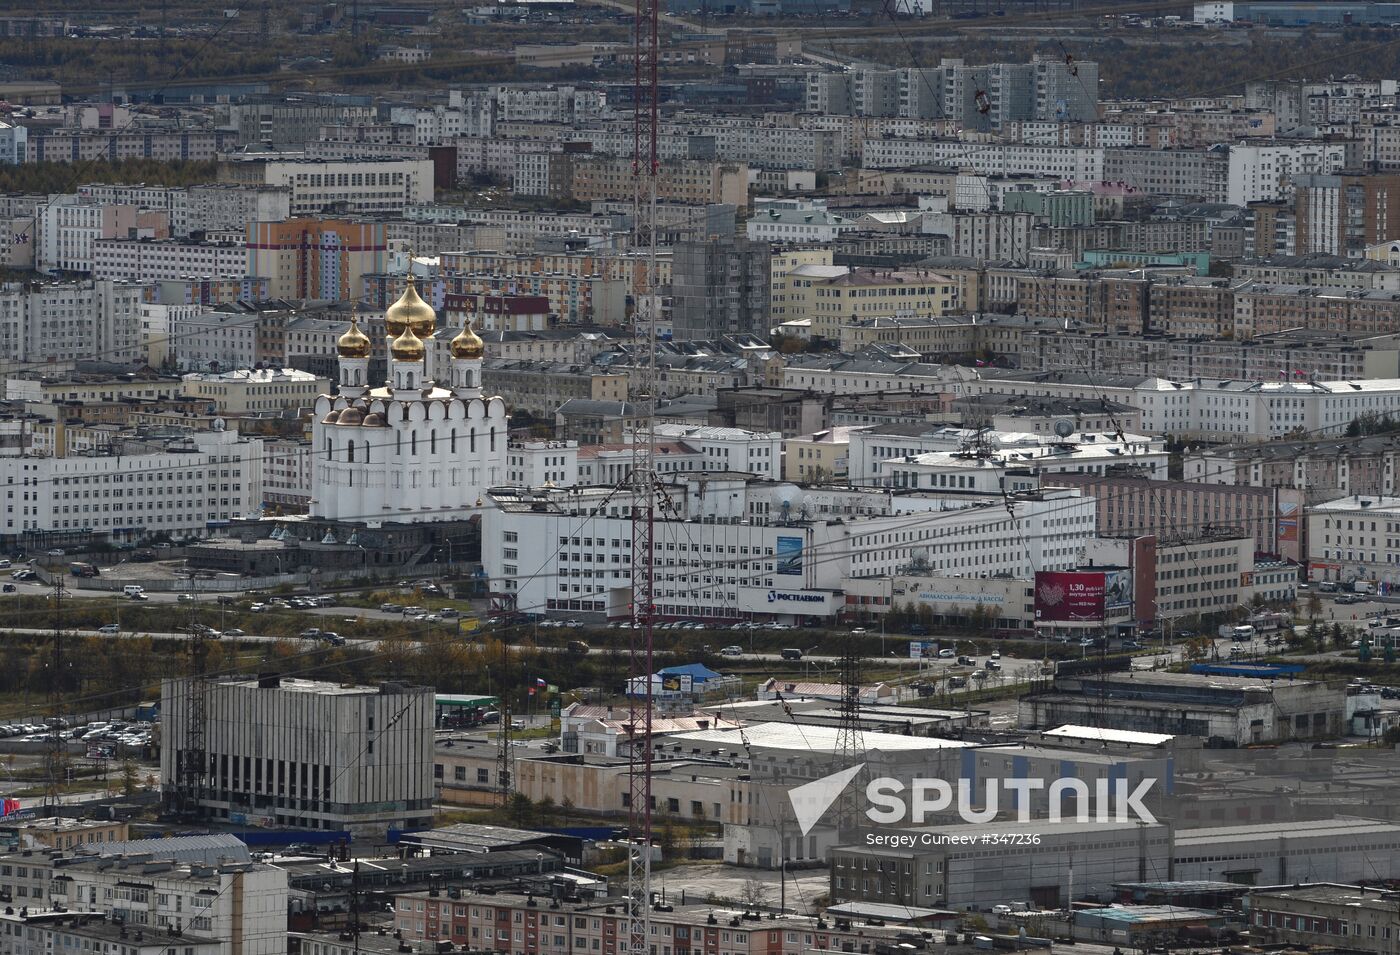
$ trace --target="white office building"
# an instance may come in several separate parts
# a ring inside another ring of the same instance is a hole
[[[3,538],[57,531],[92,532],[118,542],[138,542],[152,535],[195,536],[257,511],[262,503],[260,467],[261,441],[226,430],[173,436],[168,439],[121,437],[105,453],[63,454],[18,453],[0,456],[0,482],[5,488]]]
[[[660,616],[716,619],[772,618],[790,622],[808,617],[832,618],[846,607],[844,584],[849,578],[884,576],[916,563],[939,572],[971,576],[1030,576],[1034,569],[1073,568],[1078,551],[1095,532],[1095,503],[1073,489],[1002,496],[905,494],[854,489],[817,489],[706,473],[677,476],[665,494],[669,505],[656,522],[656,604]],[[483,559],[493,598],[530,612],[589,612],[618,619],[630,615],[632,546],[629,497],[609,487],[492,491],[483,514]]]
[[[240,182],[286,187],[290,190],[289,213],[292,217],[320,215],[327,207],[336,206],[340,212],[353,214],[386,213],[402,214],[408,204],[432,201],[434,193],[433,162],[426,159],[365,159],[347,160],[315,159],[258,159],[255,154],[234,163],[235,167],[246,163],[250,168],[245,172],[240,171]]]

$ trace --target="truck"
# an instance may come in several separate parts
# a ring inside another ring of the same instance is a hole
[[[1289,614],[1281,612],[1259,612],[1248,617],[1245,623],[1254,627],[1258,633],[1268,633],[1286,629],[1292,626],[1292,619]]]
[[[1222,624],[1218,629],[1218,637],[1229,639],[1235,642],[1247,642],[1253,640],[1257,633],[1255,627],[1247,624],[1240,625]]]
[[[71,562],[69,568],[69,572],[71,576],[82,578],[94,578],[99,575],[99,571],[95,564],[83,562]]]
[[[1351,589],[1353,593],[1365,595],[1370,595],[1375,593],[1375,586],[1371,581],[1365,580],[1357,580],[1352,582]]]

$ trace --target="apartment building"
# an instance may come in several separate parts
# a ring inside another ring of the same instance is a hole
[[[632,283],[624,279],[612,279],[597,275],[573,275],[547,274],[515,275],[483,274],[463,270],[471,265],[454,254],[443,254],[440,266],[448,296],[479,296],[522,295],[547,298],[550,311],[564,324],[615,325],[624,323],[629,315],[627,303]]]
[[[502,894],[464,899],[421,892],[403,894],[395,900],[394,927],[406,941],[446,943],[510,955],[588,951],[606,955],[625,955],[629,945],[630,919],[625,907],[604,899],[594,902],[548,902],[532,897]],[[772,919],[747,916],[737,909],[716,908],[713,904],[675,904],[649,914],[659,953],[668,948],[673,955],[699,955],[706,952],[722,952],[728,955],[804,955],[815,952],[853,952],[880,944],[897,945],[901,927],[850,919],[840,920],[781,914]]]
[[[173,240],[100,238],[93,241],[92,248],[92,275],[94,279],[124,279],[138,281],[179,279],[191,276],[241,278],[248,273],[248,250],[242,243],[197,242]]]
[[[317,216],[326,212],[376,214],[402,214],[408,205],[432,201],[434,186],[433,161],[426,159],[358,159],[354,161],[326,159],[269,159],[250,154],[248,158],[224,159],[219,163],[219,181],[245,184],[283,186],[289,188],[289,213],[293,216]]]
[[[25,909],[16,914],[11,906],[8,914],[0,914],[0,955],[79,955],[83,952],[127,949],[130,955],[161,955],[169,952],[168,934],[140,928],[130,929],[118,920],[108,921],[105,915],[73,914],[35,909],[32,913]],[[216,940],[200,934],[182,932],[180,949],[187,949],[186,955],[220,955],[220,945]]]
[[[268,279],[272,297],[294,299],[356,300],[362,295],[363,276],[385,272],[387,262],[387,244],[384,224],[380,222],[315,217],[311,216],[278,221],[249,222],[247,226],[247,273]]]
[[[262,489],[264,505],[270,508],[304,509],[309,506],[312,494],[312,460],[315,455],[309,440],[264,438],[263,447]]]
[[[279,412],[295,409],[307,409],[314,405],[316,396],[330,392],[330,382],[328,378],[289,368],[245,368],[222,373],[209,372],[188,374],[183,377],[183,393],[190,397],[207,401],[222,415],[245,415],[263,412]]]
[[[141,307],[151,288],[145,284],[103,280],[99,281],[32,283],[6,283],[0,286],[0,352],[8,361],[19,363],[96,359],[122,363],[144,362],[145,355],[141,327]]]
[[[1306,510],[1309,546],[1309,579],[1340,581],[1365,580],[1393,585],[1400,581],[1400,546],[1395,535],[1400,532],[1400,498],[1373,494],[1355,494],[1314,504]]]
[[[1254,537],[1254,550],[1300,563],[1304,556],[1299,520],[1305,496],[1301,489],[1152,479],[1138,477],[1061,472],[1043,481],[1046,485],[1076,487],[1097,502],[1097,524],[1100,535],[1114,537],[1154,535],[1165,539],[1182,526],[1195,528],[1207,526],[1240,528]]]
[[[76,196],[56,196],[37,210],[33,224],[34,234],[34,263],[39,272],[55,270],[90,273],[93,263],[92,250],[94,241],[101,238],[123,238],[139,236],[142,219],[141,209],[134,205],[106,205]],[[153,226],[148,234],[155,236],[160,230]]]
[[[388,682],[375,687],[273,677],[211,680],[204,693],[205,724],[198,752],[188,749],[190,721],[195,718],[186,679],[162,681],[162,724],[169,743],[161,751],[162,792],[170,801],[191,801],[211,818],[234,821],[256,819],[265,825],[383,833],[386,828],[423,828],[431,823],[433,795],[432,768],[433,695],[431,689]],[[199,761],[202,776],[194,789],[187,787],[188,776],[179,771],[191,757]],[[244,718],[253,711],[260,715],[255,721]]]
[[[543,361],[488,359],[482,370],[483,387],[488,393],[500,396],[511,409],[528,412],[538,417],[550,418],[565,401],[576,398],[613,401],[624,401],[628,396],[629,375],[587,365],[563,364]]]
[[[1223,149],[1180,149],[1162,150],[1142,148],[1111,148],[1103,151],[1102,179],[1127,184],[1143,192],[1192,197],[1208,202],[1226,202],[1229,190],[1229,152]]]
[[[770,284],[773,269],[770,243],[735,237],[710,237],[683,241],[673,247],[671,276],[672,318],[673,336],[676,340],[707,339],[736,334],[766,336],[772,321],[770,310],[772,295]]]
[[[957,289],[952,280],[937,273],[915,270],[845,269],[839,275],[810,277],[791,276],[794,313],[811,319],[811,335],[836,341],[840,339],[842,324],[879,317],[933,318],[952,311],[956,307]]]
[[[179,130],[143,129],[97,130],[53,129],[38,127],[30,130],[24,148],[25,162],[54,162],[75,163],[137,159],[160,161],[207,161],[216,159],[237,144],[237,135],[231,131],[215,129],[199,130],[195,129]]]
[[[170,187],[102,183],[79,186],[77,196],[105,205],[134,205],[142,209],[166,211],[169,215],[171,235],[187,238],[193,232],[243,231],[250,221],[279,221],[289,216],[290,191],[287,187],[241,185],[230,183],[205,183],[182,187]]]
[[[749,167],[743,163],[696,160],[679,160],[661,163],[658,170],[657,191],[660,200],[694,204],[729,203],[740,209],[748,208]],[[635,191],[635,176],[630,159],[601,157],[597,158],[573,158],[572,177],[567,192],[576,202],[629,199]]]
[[[769,315],[771,324],[776,326],[803,316],[798,314],[798,299],[794,298],[790,286],[790,274],[800,266],[809,265],[828,268],[832,267],[832,249],[828,247],[816,247],[808,248],[784,246],[771,246],[769,259],[770,277],[769,283],[770,297]]]
[[[1225,202],[1235,205],[1264,201],[1287,201],[1293,198],[1295,184],[1304,176],[1329,175],[1356,163],[1356,142],[1286,141],[1242,141],[1229,146],[1228,182]]]
[[[1400,173],[1343,173],[1334,175],[1304,175],[1296,178],[1296,251],[1300,254],[1320,252],[1357,258],[1364,256],[1367,247],[1394,237],[1400,226]]]
[[[320,103],[304,100],[284,101],[234,104],[228,107],[229,124],[237,130],[237,144],[257,143],[302,148],[307,142],[317,140],[322,125],[340,125],[355,126],[373,123],[378,119],[374,106],[349,103]]]

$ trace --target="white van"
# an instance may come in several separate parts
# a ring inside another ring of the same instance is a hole
[[[144,593],[144,588],[139,585],[123,585],[123,594],[128,597],[130,597]]]

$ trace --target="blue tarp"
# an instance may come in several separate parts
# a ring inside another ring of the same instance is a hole
[[[663,676],[674,675],[689,675],[695,683],[703,682],[720,677],[722,674],[712,670],[700,663],[694,663],[685,665],[670,667],[659,671],[659,675]]]
[[[1306,666],[1299,664],[1224,664],[1196,663],[1191,666],[1191,672],[1200,674],[1267,679],[1273,679],[1292,676],[1304,671]]]
[[[284,846],[295,843],[304,843],[314,845],[328,845],[351,842],[353,837],[350,831],[300,830],[272,829],[274,830],[254,830],[232,833],[241,841],[250,846]]]

